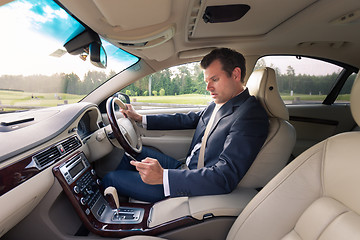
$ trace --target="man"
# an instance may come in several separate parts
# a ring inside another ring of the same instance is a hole
[[[238,52],[225,48],[214,50],[203,58],[200,65],[204,70],[204,76],[207,86],[206,90],[210,92],[213,102],[201,112],[184,114],[141,116],[128,104],[128,110],[122,110],[124,114],[138,122],[142,123],[149,130],[196,129],[190,148],[186,164],[182,164],[177,160],[148,148],[144,148],[141,154],[137,157],[138,161],[130,161],[125,155],[117,170],[106,175],[103,180],[104,186],[113,186],[118,190],[119,194],[132,197],[136,199],[151,202],[156,202],[166,197],[193,196],[229,193],[234,190],[251,165],[266,139],[268,131],[268,120],[266,112],[254,97],[250,95],[244,84],[244,79],[246,71],[244,57]]]

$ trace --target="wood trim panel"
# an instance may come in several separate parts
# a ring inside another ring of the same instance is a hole
[[[35,166],[35,162],[33,161],[33,157],[40,153],[45,151],[66,141],[75,136],[70,136],[70,137],[44,148],[43,149],[24,158],[14,163],[4,167],[0,169],[0,196],[1,196],[15,188],[24,182],[28,180],[42,171],[46,168],[40,170]],[[74,148],[72,151],[66,152],[57,159],[53,162],[55,163],[68,156],[76,150]],[[83,145],[81,144],[78,148]]]
[[[41,171],[34,167],[27,168],[32,161],[32,156],[30,156],[10,165],[0,169],[0,196],[1,196],[19,185],[28,180],[39,173]]]

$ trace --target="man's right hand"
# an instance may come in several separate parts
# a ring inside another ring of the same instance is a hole
[[[147,157],[148,158],[143,159],[141,162],[132,160],[130,163],[131,165],[135,166],[140,175],[143,182],[147,184],[155,185],[159,184],[163,184],[163,169],[157,159],[155,159]]]
[[[123,114],[128,117],[137,122],[142,122],[142,115],[138,114],[135,110],[131,104],[124,104],[127,106],[127,110],[121,109],[120,109]]]

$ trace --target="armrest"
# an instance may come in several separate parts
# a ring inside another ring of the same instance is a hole
[[[148,221],[148,227],[153,227],[172,220],[180,218],[185,216],[189,216],[190,214],[188,201],[188,197],[180,197],[176,198],[171,198],[158,202],[154,204],[150,211],[150,215]]]
[[[230,194],[202,196],[196,197],[187,197],[171,198],[158,202],[153,205],[149,219],[149,227],[153,227],[185,216],[191,216],[196,219],[201,220],[208,216],[232,216],[237,217],[242,211],[251,199],[258,193],[255,189],[245,188],[237,188]]]
[[[236,188],[234,191],[228,194],[218,195],[211,195],[207,196],[193,197],[189,198],[189,204],[191,216],[197,219],[202,220],[205,216],[209,215],[218,216],[238,216],[242,211],[251,199],[259,192],[254,189],[246,188]]]

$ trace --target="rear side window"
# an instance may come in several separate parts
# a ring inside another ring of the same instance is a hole
[[[289,56],[266,56],[259,59],[255,66],[255,70],[264,67],[270,67],[275,70],[277,79],[278,87],[282,98],[286,104],[298,104],[317,103],[321,104],[326,97],[330,92],[343,68],[331,63],[324,61],[305,57]],[[345,90],[344,96],[338,96],[338,99],[342,98],[343,101],[348,101]]]

